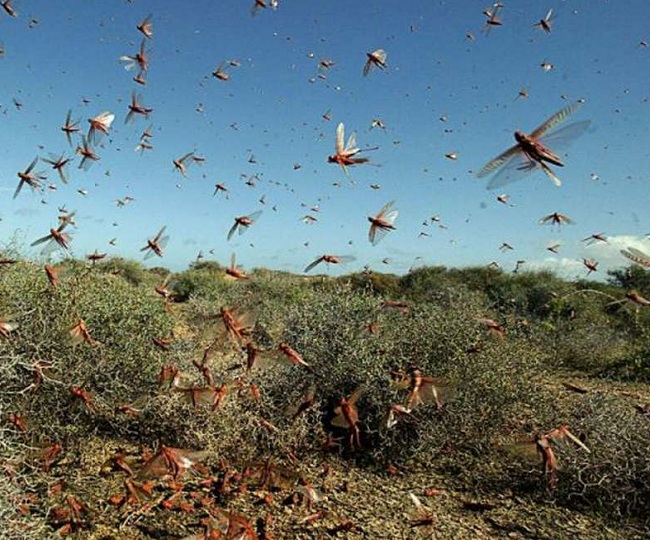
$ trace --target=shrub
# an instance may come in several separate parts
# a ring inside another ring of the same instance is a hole
[[[366,291],[384,298],[398,298],[401,294],[401,280],[396,275],[372,272],[370,273],[358,273],[338,278],[341,283],[349,283],[354,290]]]
[[[624,401],[608,392],[594,392],[577,401],[570,412],[576,427],[584,436],[591,453],[586,455],[582,452],[571,452],[563,457],[563,471],[564,481],[558,485],[556,496],[560,502],[573,508],[593,510],[617,519],[636,518],[650,526],[650,461],[647,454],[650,437],[650,421],[636,410],[631,402]]]
[[[646,455],[650,437],[648,421],[621,397],[593,391],[583,395],[557,392],[557,366],[599,373],[636,364],[641,375],[649,364],[647,315],[610,301],[621,292],[607,284],[586,292],[542,274],[505,275],[497,271],[420,269],[399,280],[382,276],[377,286],[360,274],[349,279],[304,278],[255,269],[250,280],[227,281],[218,265],[201,263],[180,274],[175,286],[189,299],[167,311],[150,284],[160,282],[163,272],[146,272],[138,283],[119,272],[105,272],[101,265],[67,262],[58,287],[50,287],[41,268],[23,262],[0,269],[0,318],[12,315],[19,326],[6,337],[0,336],[0,372],[6,392],[0,395],[0,413],[19,412],[27,419],[32,446],[63,442],[64,457],[49,474],[27,457],[26,438],[10,425],[0,432],[0,452],[16,480],[0,487],[0,515],[18,526],[20,520],[9,510],[28,487],[44,494],[53,475],[65,475],[67,490],[89,498],[118,485],[117,479],[83,479],[90,469],[96,472],[115,448],[163,445],[205,451],[213,462],[219,460],[241,466],[268,458],[296,455],[304,459],[321,452],[324,443],[361,464],[382,470],[390,463],[415,465],[428,471],[449,475],[464,489],[493,493],[508,490],[540,501],[549,499],[573,509],[593,510],[611,518],[622,518],[628,513],[643,521],[648,511],[650,477]],[[565,423],[592,449],[591,455],[560,444],[556,450],[561,469],[556,490],[549,490],[530,440]],[[421,403],[389,428],[385,422],[390,405],[406,403],[408,382],[401,384],[414,367],[436,379],[444,404]],[[247,372],[245,350],[226,336],[219,309],[253,314],[252,340],[262,351],[253,369]],[[362,447],[356,449],[349,431],[332,424],[339,400],[356,395]],[[208,403],[192,403],[193,388],[206,388],[209,375],[216,390],[225,390],[214,411]],[[162,365],[174,364],[180,371],[177,388],[157,381]],[[69,330],[83,319],[92,342],[72,343]],[[281,342],[294,349],[310,366],[291,363],[278,349]],[[492,316],[507,328],[502,338],[476,320]],[[505,449],[512,446],[533,449],[533,462]],[[174,337],[165,351],[152,345],[152,337]],[[313,391],[313,403],[297,416],[296,407]],[[128,416],[115,409],[126,403],[138,413]],[[44,523],[29,515],[36,538]],[[71,393],[73,384],[89,393],[85,400]],[[207,346],[206,371],[197,369]],[[40,365],[44,379],[34,379]],[[558,288],[570,291],[552,298]],[[106,504],[95,496],[97,509]]]
[[[206,261],[191,264],[189,269],[174,276],[171,285],[175,298],[179,301],[186,301],[193,297],[212,299],[219,296],[227,285],[223,268],[217,263]]]
[[[642,267],[637,265],[632,265],[622,270],[618,269],[608,271],[608,283],[616,287],[622,288],[626,290],[637,290],[641,295],[650,296],[650,272]]]
[[[146,283],[151,283],[152,279],[143,265],[137,261],[124,259],[120,257],[112,257],[103,261],[96,265],[96,269],[100,272],[119,276],[132,285],[137,286]],[[154,275],[153,280],[157,279]]]
[[[0,343],[0,354],[11,360],[6,380],[9,394],[19,393],[20,399],[13,398],[11,406],[25,413],[35,431],[45,438],[61,439],[80,430],[97,428],[93,414],[69,390],[73,384],[92,394],[94,405],[106,421],[110,420],[113,408],[119,404],[135,400],[155,388],[155,379],[161,364],[161,357],[152,342],[152,338],[169,335],[173,323],[159,300],[147,290],[135,288],[121,277],[97,272],[93,267],[70,269],[56,289],[48,285],[42,270],[30,265],[20,265],[0,274],[0,295],[3,311],[17,314],[18,329]],[[69,331],[82,321],[96,344],[74,343]],[[41,366],[45,379],[34,386],[36,366]]]
[[[619,322],[624,319],[608,313],[605,309],[606,304],[611,302],[613,297],[596,289],[579,289],[552,301],[551,309],[554,314],[551,332],[547,333],[545,339],[550,340],[555,364],[562,367],[586,371],[594,375],[604,371],[610,366],[618,363],[630,355],[637,346],[637,341],[630,326]]]
[[[594,391],[584,395],[573,395],[569,398],[553,401],[554,408],[545,425],[539,423],[535,425],[533,431],[541,433],[564,424],[585,443],[589,453],[569,441],[553,443],[554,452],[558,462],[557,485],[553,490],[549,484],[549,478],[542,474],[540,456],[535,453],[533,445],[529,443],[527,453],[516,452],[502,453],[502,478],[495,484],[522,494],[532,494],[541,501],[551,501],[572,509],[597,513],[610,519],[624,521],[632,518],[650,527],[650,463],[647,458],[647,442],[650,438],[650,425],[645,417],[637,412],[631,403],[622,402],[620,398],[603,392]],[[533,439],[532,432],[529,441]]]
[[[520,410],[536,399],[536,388],[531,386],[531,371],[537,368],[545,356],[524,337],[513,337],[514,343],[492,340],[474,318],[484,309],[471,294],[453,306],[415,305],[405,314],[383,310],[375,298],[365,293],[353,293],[348,286],[339,285],[338,289],[324,291],[310,301],[290,308],[282,339],[296,349],[312,364],[316,377],[306,370],[294,370],[289,373],[279,372],[271,389],[279,396],[287,396],[296,401],[310,384],[317,383],[323,416],[340,397],[349,396],[358,386],[364,389],[358,405],[368,443],[373,447],[375,457],[383,461],[403,460],[415,456],[430,466],[441,449],[453,445],[467,447],[466,440],[472,441],[472,452],[484,452],[503,426],[516,420]],[[411,367],[419,367],[425,374],[446,379],[456,389],[456,398],[441,412],[430,406],[414,411],[412,419],[388,434],[383,427],[389,404],[405,401],[406,392],[391,384],[391,372],[398,370],[406,371]],[[476,355],[467,352],[483,341],[483,350]],[[377,325],[377,335],[367,331],[369,322]]]

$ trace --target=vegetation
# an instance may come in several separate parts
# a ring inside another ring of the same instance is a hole
[[[415,479],[424,477],[454,494],[469,493],[488,508],[502,507],[504,497],[549,516],[558,509],[598,526],[626,529],[642,535],[650,532],[650,415],[650,308],[630,299],[630,291],[650,296],[648,271],[636,267],[611,273],[608,284],[566,282],[549,273],[506,274],[493,268],[420,268],[406,275],[357,274],[335,279],[301,277],[255,269],[248,279],[232,280],[217,264],[200,262],[173,277],[130,261],[110,260],[97,264],[65,263],[58,270],[59,283],[52,285],[42,268],[23,261],[0,268],[0,413],[0,449],[5,481],[0,484],[0,510],[7,538],[43,538],[56,532],[84,538],[208,538],[258,538],[276,521],[275,537],[314,537],[324,533],[380,537],[361,511],[347,511],[338,502],[355,491],[350,479],[365,476],[369,501],[389,473],[411,521],[394,524],[398,531],[433,531],[458,537],[458,529],[438,527],[444,514],[459,511],[441,503],[434,518],[408,500]],[[496,513],[479,526],[503,528]],[[344,469],[346,480],[331,486]],[[336,472],[321,473],[325,464]]]

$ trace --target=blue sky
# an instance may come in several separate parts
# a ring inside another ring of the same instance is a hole
[[[70,252],[78,258],[95,250],[141,260],[139,249],[165,224],[170,238],[163,258],[146,261],[181,271],[203,250],[206,259],[227,263],[233,251],[244,268],[265,267],[298,272],[321,254],[354,255],[356,260],[330,273],[351,272],[367,264],[376,270],[404,273],[414,264],[473,265],[495,261],[508,271],[521,259],[531,268],[552,267],[570,277],[586,275],[582,257],[597,259],[603,269],[626,264],[617,250],[627,244],[649,252],[648,195],[650,124],[647,77],[650,59],[648,27],[650,5],[644,0],[629,0],[625,6],[602,0],[531,2],[508,1],[498,14],[504,24],[484,34],[484,10],[492,4],[475,0],[390,2],[386,1],[281,1],[277,12],[266,8],[252,18],[248,0],[173,2],[166,0],[16,0],[17,19],[0,12],[0,34],[6,53],[0,61],[0,218],[0,242],[17,242],[26,256],[42,257],[28,245],[56,225],[59,205],[78,212]],[[564,185],[556,189],[540,171],[494,192],[486,189],[488,179],[477,179],[473,172],[514,143],[513,131],[530,132],[556,111],[579,98],[586,102],[567,123],[589,119],[592,127],[561,154],[567,166],[557,171]],[[38,155],[73,153],[60,129],[69,108],[87,130],[87,119],[107,110],[117,115],[109,134],[95,150],[102,158],[87,171],[77,169],[79,158],[70,166],[70,183],[62,186],[53,170],[45,183],[58,185],[39,194],[26,188],[12,201],[18,174]],[[359,147],[380,147],[367,154],[372,163],[351,167],[349,177],[328,161],[339,121],[356,134]],[[135,25],[151,13],[154,29],[146,87],[134,83],[118,58],[136,53],[142,38]],[[391,199],[400,211],[395,230],[374,247],[368,242],[368,217]],[[225,240],[235,217],[262,209],[262,216],[245,234]],[[380,48],[387,52],[387,69],[361,77],[367,52]],[[128,102],[134,89],[153,114],[124,125]],[[207,161],[191,166],[186,179],[173,170],[172,160],[193,150]],[[561,230],[538,224],[540,217],[555,211],[569,215],[576,223]],[[151,123],[153,152],[134,152],[141,132]],[[229,68],[230,81],[220,81],[210,75],[221,62],[234,59],[241,65]],[[550,35],[532,26],[551,8],[556,15]],[[604,231],[610,244],[587,246],[580,239]],[[299,219],[318,203],[317,223],[305,225]],[[334,61],[325,78],[319,78],[318,59]],[[230,197],[212,196],[217,181],[227,185]],[[563,244],[556,256],[544,249],[555,241]],[[136,200],[122,208],[115,201],[128,195]],[[495,200],[500,193],[508,193],[512,207]],[[370,128],[373,119],[382,119],[387,129]],[[260,177],[254,188],[244,183],[252,174]],[[504,241],[516,248],[505,254],[498,249]],[[539,65],[546,60],[556,67],[546,73]],[[459,153],[455,162],[444,157],[450,151]],[[523,87],[530,97],[516,99]],[[321,118],[329,109],[331,121]]]

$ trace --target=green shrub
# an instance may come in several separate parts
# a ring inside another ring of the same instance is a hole
[[[79,430],[96,428],[93,414],[71,394],[70,388],[73,384],[91,393],[98,414],[108,422],[115,406],[135,400],[155,388],[155,379],[161,364],[161,357],[151,338],[169,335],[172,329],[172,321],[160,302],[150,290],[135,288],[119,276],[94,272],[92,268],[69,269],[57,288],[50,287],[42,270],[30,265],[20,265],[0,275],[0,294],[4,312],[15,313],[18,327],[10,338],[0,342],[0,354],[11,360],[6,380],[9,393],[19,393],[20,399],[12,399],[11,407],[16,407],[28,417],[35,431],[45,438],[60,439]],[[88,331],[97,344],[74,343],[69,332],[80,320],[84,320]],[[44,367],[45,379],[28,391],[35,378],[35,363]]]
[[[366,291],[384,298],[397,298],[402,294],[400,278],[392,274],[388,274],[373,272],[368,273],[358,273],[338,278],[341,283],[349,283],[354,290]]]
[[[608,283],[616,287],[622,288],[627,291],[634,290],[645,296],[650,296],[650,271],[638,265],[632,265],[622,270],[618,269],[608,271]]]
[[[218,297],[229,284],[226,282],[224,269],[217,263],[209,262],[203,262],[193,263],[189,269],[175,275],[170,285],[174,295],[178,301],[186,301],[193,297],[198,297],[212,300]]]
[[[153,289],[166,275],[118,261],[119,272],[78,262],[62,264],[61,286],[51,288],[41,267],[22,262],[0,269],[0,319],[19,323],[6,339],[0,336],[0,374],[5,392],[0,395],[0,414],[22,413],[31,429],[26,436],[6,424],[0,432],[0,458],[13,467],[15,482],[0,486],[0,516],[19,527],[20,518],[10,511],[27,486],[43,495],[54,476],[63,476],[70,491],[96,500],[95,508],[105,506],[106,490],[119,489],[117,477],[83,479],[119,448],[168,446],[207,451],[213,462],[221,459],[242,467],[252,461],[296,455],[305,460],[319,456],[326,441],[343,455],[373,469],[384,470],[388,463],[405,464],[452,477],[459,488],[492,494],[508,491],[540,501],[551,500],[567,507],[619,520],[630,514],[647,523],[650,477],[646,454],[650,428],[646,418],[619,396],[593,391],[584,395],[558,392],[559,368],[580,369],[590,374],[647,377],[650,329],[646,312],[612,302],[623,295],[614,285],[597,285],[586,291],[546,274],[507,275],[492,269],[421,268],[403,277],[357,275],[346,278],[307,278],[259,270],[252,271],[250,280],[225,280],[223,269],[214,263],[197,263],[167,284],[186,301],[167,309]],[[557,489],[550,491],[534,452],[532,462],[506,449],[512,446],[533,449],[533,437],[564,424],[583,438],[591,454],[558,444],[556,451],[560,466]],[[414,367],[436,379],[445,404],[421,403],[389,429],[385,418],[391,405],[406,403],[408,383],[398,385]],[[247,373],[244,346],[228,338],[219,315],[221,308],[253,315],[252,340],[262,351],[254,368]],[[332,425],[336,405],[356,392],[362,448],[352,446],[349,431]],[[216,388],[227,389],[217,408],[191,402],[191,388],[205,388],[209,382],[197,366],[209,345],[206,363]],[[38,468],[26,447],[62,441],[65,455],[50,474]],[[157,381],[162,366],[173,364],[180,370],[178,389]],[[70,329],[82,319],[96,344],[71,342]],[[310,366],[294,365],[277,349],[281,342],[296,350]],[[476,319],[492,316],[507,329],[503,337],[493,334]],[[295,408],[313,391],[313,404],[297,417]],[[165,352],[152,344],[153,337],[174,338]],[[88,404],[72,394],[72,384],[89,392]],[[43,531],[43,521],[29,515],[35,538]],[[128,416],[115,408],[129,404],[140,412]],[[44,379],[35,381],[36,365],[42,366]]]
[[[143,264],[137,261],[124,259],[120,257],[112,257],[102,261],[96,265],[96,269],[100,272],[119,276],[132,285],[137,286],[146,283],[151,283],[157,279],[154,273],[153,279],[149,275]]]
[[[595,511],[608,516],[623,520],[633,517],[650,525],[650,461],[647,454],[650,437],[650,421],[635,409],[633,403],[604,392],[594,392],[577,401],[571,411],[573,426],[584,436],[591,453],[577,452],[568,452],[562,458],[563,483],[559,484],[556,496],[560,502],[574,508]]]
[[[371,295],[351,291],[349,286],[340,285],[337,290],[324,291],[309,302],[291,307],[282,339],[302,354],[312,366],[316,376],[305,370],[294,369],[285,374],[279,371],[272,387],[277,394],[296,401],[309,385],[316,381],[323,415],[331,404],[361,387],[363,392],[358,405],[366,435],[376,457],[384,461],[402,460],[416,456],[430,465],[442,447],[471,440],[475,451],[484,451],[503,425],[514,420],[521,408],[535,400],[536,390],[531,384],[531,370],[538,368],[544,357],[541,351],[522,337],[513,337],[514,343],[494,341],[474,318],[484,310],[471,294],[453,306],[415,305],[406,314],[382,309],[380,303]],[[406,392],[391,384],[391,372],[406,371],[411,367],[419,367],[426,375],[444,378],[455,388],[456,398],[439,413],[433,405],[414,411],[412,419],[388,434],[383,427],[388,406],[405,400]],[[483,350],[476,355],[467,352],[480,342],[484,342]],[[377,335],[366,330],[368,323],[377,324]],[[405,436],[412,442],[408,445],[403,444]]]
[[[501,452],[501,477],[494,480],[495,485],[522,495],[532,495],[542,501],[551,501],[574,510],[594,512],[611,520],[627,521],[632,518],[650,527],[650,463],[647,458],[647,444],[650,439],[650,422],[628,402],[622,402],[620,398],[597,391],[582,395],[573,395],[567,399],[554,401],[554,409],[546,424],[537,423],[529,427],[528,452]],[[542,473],[541,460],[531,444],[535,433],[543,433],[566,424],[572,433],[578,436],[588,448],[588,452],[569,441],[552,443],[557,463],[557,485],[553,489],[549,483],[549,477]]]
[[[624,322],[624,317],[606,312],[606,307],[615,297],[596,289],[580,289],[553,300],[551,304],[552,317],[552,332],[547,333],[545,337],[550,343],[556,365],[566,368],[584,371],[594,375],[604,371],[610,366],[618,364],[635,350],[639,342],[633,328]]]

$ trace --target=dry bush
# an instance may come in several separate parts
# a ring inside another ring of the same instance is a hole
[[[119,277],[95,272],[93,268],[69,269],[57,288],[49,287],[43,270],[34,266],[20,264],[0,274],[0,294],[3,304],[2,309],[15,314],[18,327],[9,337],[0,342],[0,355],[5,358],[6,382],[4,404],[26,417],[31,430],[38,438],[61,440],[87,430],[111,432],[115,427],[111,423],[116,406],[137,400],[155,391],[157,374],[161,364],[161,355],[151,341],[153,337],[169,335],[172,328],[172,320],[154,294],[148,290],[134,287]],[[94,344],[73,341],[69,331],[80,319],[84,320]],[[90,397],[88,405],[73,395],[70,389],[72,385],[85,389]],[[36,379],[40,369],[44,379]]]
[[[623,334],[605,325],[599,325],[589,322],[583,324],[578,322],[573,324],[564,324],[558,327],[549,338],[554,345],[555,358],[554,363],[563,368],[582,371],[595,375],[619,363],[631,355],[635,344]]]
[[[442,376],[451,383],[454,391],[448,403],[440,411],[433,403],[415,409],[410,417],[386,433],[381,450],[390,459],[414,459],[427,468],[443,472],[451,469],[466,483],[488,485],[481,480],[500,475],[498,462],[494,457],[494,446],[506,434],[520,430],[538,418],[541,422],[546,416],[544,409],[552,399],[550,393],[542,384],[545,353],[523,336],[507,335],[503,340],[484,336],[477,352],[468,352],[468,347],[462,348],[463,342],[472,342],[476,337],[476,326],[465,322],[465,328],[461,330],[463,322],[459,320],[453,326],[458,334],[458,345],[446,353],[439,351],[430,357],[425,373]],[[449,340],[443,335],[430,337],[439,349],[445,347]],[[427,360],[427,352],[421,357]]]
[[[152,343],[152,337],[170,334],[173,322],[152,290],[132,286],[124,279],[81,264],[65,265],[60,274],[60,283],[56,288],[50,285],[42,268],[29,263],[17,263],[0,271],[0,312],[18,325],[8,338],[0,338],[0,375],[3,381],[3,391],[0,395],[0,411],[3,427],[0,437],[1,460],[5,465],[4,476],[11,481],[3,482],[0,497],[0,513],[6,526],[3,532],[5,538],[43,538],[47,536],[45,518],[52,504],[47,495],[47,488],[52,482],[42,463],[42,448],[55,441],[63,445],[62,458],[67,479],[80,456],[75,452],[94,433],[107,437],[134,436],[124,418],[115,411],[116,406],[154,395],[156,391],[156,376],[161,364],[161,356]],[[89,335],[98,343],[73,342],[69,329],[84,319]],[[5,428],[8,413],[19,414],[26,421],[28,432],[22,433],[12,425]],[[35,496],[31,509],[23,515],[16,513],[21,500],[28,494]],[[90,397],[87,405],[72,394],[72,385],[85,389]],[[58,475],[63,472],[55,465]]]
[[[570,412],[572,420],[592,453],[566,452],[562,459],[562,482],[558,484],[556,496],[558,501],[572,508],[594,510],[602,514],[622,520],[632,517],[640,520],[650,527],[650,460],[647,455],[650,442],[650,422],[647,416],[643,415],[630,403],[603,392],[594,392],[577,401]]]
[[[538,417],[526,429],[528,436],[519,436],[509,441],[520,439],[519,444],[505,444],[498,448],[500,471],[489,471],[493,477],[491,486],[533,497],[544,503],[553,502],[573,510],[593,512],[616,522],[632,519],[645,526],[650,526],[650,462],[647,457],[648,442],[650,438],[650,422],[628,402],[602,392],[591,392],[585,395],[573,395],[561,400],[557,397],[542,411],[547,418],[545,422],[537,422]],[[548,475],[543,474],[541,456],[535,452],[533,441],[535,436],[562,425],[567,425],[572,433],[580,438],[590,451],[586,451],[568,440],[551,444],[557,460],[557,485],[553,488]],[[483,480],[487,480],[491,477],[487,470]]]
[[[256,271],[250,281],[228,282],[212,267],[192,269],[194,297],[172,309],[179,319],[175,322],[151,288],[131,286],[124,278],[81,265],[71,265],[58,288],[50,287],[41,268],[21,263],[0,271],[0,314],[14,314],[18,327],[8,338],[0,338],[0,374],[7,390],[0,397],[0,413],[17,412],[24,414],[31,431],[23,436],[11,425],[0,431],[2,458],[15,465],[16,483],[8,482],[0,488],[0,516],[16,522],[15,499],[30,482],[43,492],[48,475],[23,476],[38,466],[19,467],[27,446],[59,439],[65,446],[65,458],[57,468],[81,494],[88,467],[71,470],[89,457],[85,441],[132,447],[164,445],[208,452],[210,462],[220,459],[240,465],[274,456],[280,460],[295,455],[302,459],[319,453],[328,433],[338,438],[339,452],[382,469],[389,463],[413,464],[453,476],[465,487],[492,492],[506,490],[553,499],[571,508],[592,509],[610,517],[647,512],[649,478],[647,454],[648,420],[619,400],[596,393],[560,400],[549,384],[548,366],[595,363],[586,353],[606,354],[608,363],[621,345],[626,326],[612,326],[600,303],[578,299],[579,319],[568,320],[564,304],[557,307],[552,324],[532,328],[520,324],[521,308],[495,316],[484,293],[443,283],[429,291],[424,280],[408,303],[389,306],[372,290],[366,290],[357,281],[309,279]],[[584,438],[592,454],[558,448],[561,469],[557,489],[550,493],[535,460],[531,463],[503,453],[503,444],[548,431],[564,423]],[[413,368],[445,382],[447,400],[441,408],[432,403],[418,405],[389,430],[385,423],[389,405],[405,403],[408,390],[395,383]],[[221,307],[254,314],[251,339],[262,351],[258,365],[247,373],[243,348],[228,338],[218,314]],[[346,431],[331,426],[334,407],[357,389],[362,449],[352,449]],[[212,347],[207,362],[216,386],[228,388],[216,411],[207,404],[191,404],[187,389],[208,385],[196,364],[208,344]],[[68,331],[82,317],[93,339],[102,344],[72,343]],[[156,381],[162,365],[174,364],[182,373],[178,389]],[[493,316],[506,326],[505,337],[492,334],[476,318]],[[277,350],[284,342],[300,354],[310,367],[293,364]],[[91,394],[90,408],[71,394],[70,385],[81,386]],[[167,352],[153,346],[152,337],[175,337]],[[296,408],[313,387],[315,401],[298,416]],[[44,367],[45,379],[33,388],[36,361]],[[118,413],[115,406],[129,403],[141,412],[133,415]],[[107,449],[97,448],[95,460],[106,460]],[[43,522],[31,515],[28,520],[37,531]],[[251,393],[251,383],[259,389],[259,400]]]
[[[530,410],[542,391],[532,382],[545,355],[523,336],[509,336],[502,340],[491,337],[475,319],[484,310],[472,293],[443,305],[413,305],[405,312],[383,308],[381,302],[372,295],[353,291],[341,284],[334,287],[327,287],[309,301],[288,308],[287,324],[281,338],[302,354],[315,371],[296,369],[277,370],[270,387],[278,402],[297,401],[311,384],[317,384],[322,420],[341,397],[348,397],[358,386],[363,389],[358,405],[363,436],[375,457],[383,461],[402,461],[415,456],[424,463],[431,464],[443,449],[458,448],[473,454],[485,452],[503,429],[532,414]],[[416,366],[426,375],[441,378],[447,382],[455,397],[439,412],[434,404],[418,407],[409,418],[388,431],[384,427],[386,413],[390,404],[404,402],[407,392],[393,384],[391,372],[405,371]],[[370,323],[376,324],[376,334],[367,330]],[[479,343],[481,351],[475,354],[468,353]]]
[[[544,339],[549,341],[549,350],[553,352],[555,365],[563,368],[574,369],[596,374],[621,361],[631,354],[638,346],[639,329],[635,328],[626,321],[629,314],[617,315],[606,308],[615,299],[611,295],[590,289],[577,291],[552,301],[552,317],[547,325]]]

